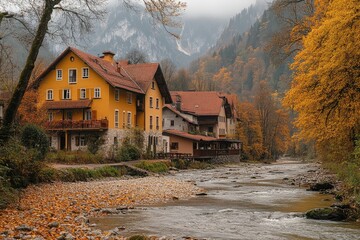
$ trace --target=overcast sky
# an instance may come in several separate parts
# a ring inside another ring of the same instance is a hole
[[[244,8],[249,6],[257,0],[181,0],[187,2],[187,7],[185,15],[192,16],[199,16],[220,17],[225,17],[229,18],[240,12]]]

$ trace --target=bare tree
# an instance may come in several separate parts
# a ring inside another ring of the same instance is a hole
[[[147,54],[137,49],[132,49],[126,54],[125,58],[129,61],[130,64],[135,64],[144,63],[148,62],[148,58]]]
[[[164,77],[167,83],[169,83],[173,82],[176,72],[177,69],[175,65],[171,60],[172,59],[165,59],[161,61],[160,64]]]
[[[75,2],[71,0],[9,0],[5,3],[0,3],[0,27],[2,27],[5,18],[9,24],[14,20],[18,20],[31,33],[30,47],[26,62],[20,74],[19,80],[5,113],[3,124],[0,133],[0,141],[4,143],[8,140],[14,123],[17,111],[28,85],[40,48],[44,41],[46,35],[55,37],[59,37],[65,40],[70,37],[75,39],[78,33],[84,33],[91,30],[93,21],[101,18],[105,13],[104,8],[107,0],[79,0]],[[173,0],[142,0],[146,7],[146,9],[157,22],[161,23],[168,32],[170,32],[169,28],[176,27],[178,23],[173,19],[178,17],[186,5],[184,3]],[[21,17],[13,17],[8,14],[10,9],[16,9]],[[124,0],[125,6],[129,7],[133,6],[133,0]]]

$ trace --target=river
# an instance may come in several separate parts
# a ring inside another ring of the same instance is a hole
[[[308,191],[304,188],[287,184],[282,180],[286,178],[290,179],[300,174],[317,169],[314,165],[295,161],[281,160],[276,163],[267,165],[255,164],[244,164],[218,168],[210,170],[204,170],[182,171],[170,177],[194,182],[200,187],[206,189],[207,195],[195,197],[189,200],[179,200],[156,206],[145,206],[136,208],[125,214],[102,217],[90,220],[100,229],[107,230],[117,227],[124,227],[123,235],[128,236],[136,234],[154,235],[168,239],[182,239],[186,237],[192,237],[200,239],[272,239],[276,240],[283,239],[297,240],[304,239],[360,239],[360,223],[350,223],[310,220],[303,217],[302,213],[313,208],[330,206],[333,200],[331,196]]]

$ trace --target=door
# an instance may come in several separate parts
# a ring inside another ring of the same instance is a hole
[[[59,144],[60,144],[59,149],[61,150],[65,150],[66,145],[65,132],[61,132],[60,134],[59,132],[59,141],[60,139]]]

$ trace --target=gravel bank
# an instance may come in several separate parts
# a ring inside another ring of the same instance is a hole
[[[38,185],[28,187],[22,194],[18,208],[0,211],[0,239],[11,239],[15,238],[26,239],[122,239],[121,235],[121,229],[117,229],[107,232],[102,232],[88,222],[89,217],[105,214],[120,213],[130,207],[164,202],[189,198],[202,191],[192,183],[182,181],[174,179],[169,176],[164,177],[151,177],[121,180],[110,180],[89,182],[67,183],[58,183]]]

